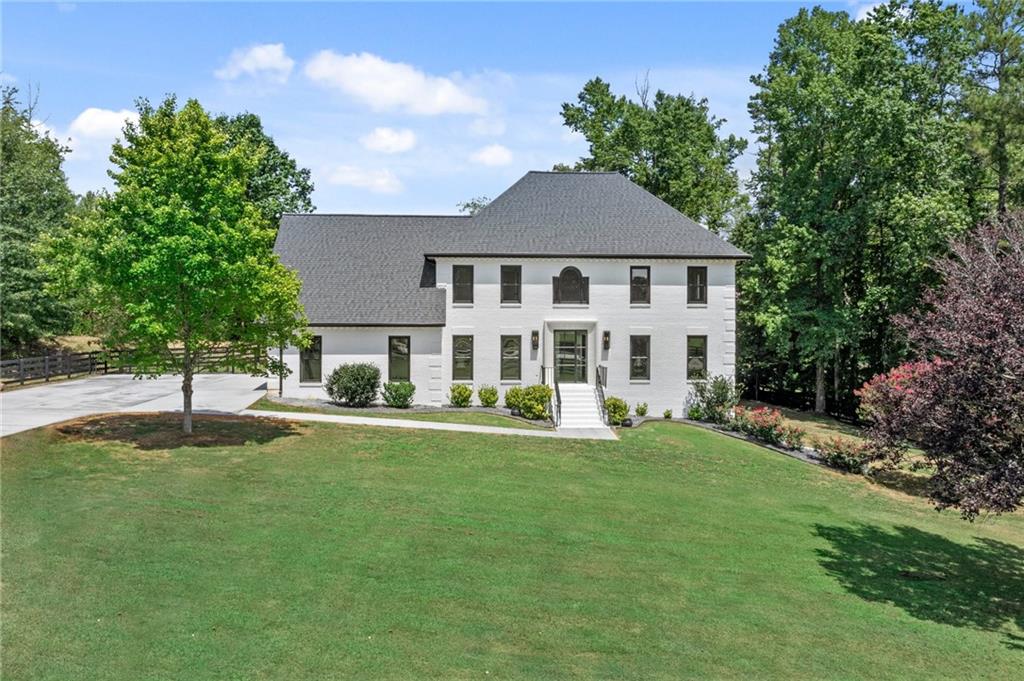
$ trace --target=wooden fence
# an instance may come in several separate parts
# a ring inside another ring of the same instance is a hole
[[[55,378],[70,378],[83,375],[117,373],[135,373],[136,367],[131,364],[131,353],[126,351],[92,351],[54,354],[5,360],[0,361],[0,383],[7,384],[15,383],[23,384],[29,381],[48,381]],[[198,371],[216,371],[228,356],[228,348],[220,348],[210,353],[206,353]],[[180,357],[183,351],[179,349],[171,350],[175,356]],[[228,369],[232,374],[234,369]]]

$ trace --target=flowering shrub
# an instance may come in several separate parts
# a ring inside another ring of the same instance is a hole
[[[796,449],[802,446],[805,435],[805,431],[797,426],[785,424],[781,413],[777,410],[770,410],[764,406],[749,410],[737,405],[734,411],[734,415],[729,424],[730,429],[741,432],[769,444]]]
[[[828,466],[851,473],[860,473],[871,458],[871,454],[867,446],[846,438],[832,437],[821,440],[816,440],[813,444],[819,456]]]
[[[724,376],[714,376],[705,381],[698,381],[693,384],[689,414],[691,419],[723,424],[729,421],[730,413],[739,402],[741,392],[738,386],[730,379]]]
[[[472,387],[464,384],[452,384],[450,388],[449,397],[449,402],[452,407],[458,407],[462,408],[470,406],[473,392]]]
[[[482,406],[487,407],[495,407],[498,401],[498,391],[496,387],[488,385],[484,385],[479,388],[478,393],[478,397]]]

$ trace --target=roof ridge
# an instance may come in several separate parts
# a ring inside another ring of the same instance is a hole
[[[311,217],[384,217],[415,218],[419,219],[426,218],[446,219],[457,218],[470,218],[470,215],[456,214],[408,214],[386,213],[347,213],[325,212],[297,213],[298,212],[282,212],[282,217],[288,216]]]
[[[599,171],[577,170],[570,170],[566,171],[558,170],[531,170],[526,172],[529,174],[541,174],[564,175],[622,175],[622,173],[615,171]]]

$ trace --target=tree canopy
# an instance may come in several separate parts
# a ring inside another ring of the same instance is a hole
[[[47,276],[40,268],[36,246],[45,235],[64,228],[74,201],[62,167],[67,148],[32,124],[32,106],[21,104],[16,88],[3,88],[0,107],[0,229],[0,346],[5,356],[26,351],[43,336],[65,330],[70,321],[68,309],[46,289]]]
[[[580,159],[574,166],[575,170],[619,172],[690,217],[715,231],[728,231],[732,224],[735,211],[743,205],[734,160],[746,149],[746,141],[733,135],[723,137],[719,131],[725,121],[710,114],[708,101],[690,96],[667,94],[659,89],[650,99],[645,85],[640,88],[638,102],[613,94],[608,83],[596,77],[585,84],[575,103],[562,104],[562,117],[566,126],[584,136],[589,144],[589,156]],[[563,164],[558,164],[556,170],[569,169]]]
[[[108,347],[131,349],[131,362],[141,374],[176,373],[183,375],[184,431],[191,432],[192,377],[199,369],[234,368],[259,374],[276,368],[266,348],[303,343],[306,322],[298,298],[300,284],[296,275],[279,263],[272,251],[275,230],[267,205],[249,191],[260,173],[268,148],[245,139],[231,140],[223,128],[193,99],[180,108],[171,96],[155,108],[145,101],[139,102],[139,122],[126,124],[123,141],[112,150],[114,194],[97,198],[98,207],[70,231],[63,252],[74,279],[94,287],[93,310],[105,320],[104,339]]]

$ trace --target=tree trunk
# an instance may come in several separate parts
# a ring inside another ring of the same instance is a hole
[[[184,349],[183,364],[183,379],[182,383],[183,403],[183,418],[182,431],[187,435],[192,434],[192,414],[193,376],[192,357],[187,344]]]
[[[826,410],[826,395],[825,364],[823,360],[819,358],[816,363],[815,407],[814,408],[815,413],[823,414]]]

